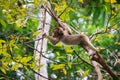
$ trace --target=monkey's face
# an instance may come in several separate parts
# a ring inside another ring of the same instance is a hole
[[[53,31],[53,37],[57,38],[63,36],[63,30],[60,28],[54,28]]]

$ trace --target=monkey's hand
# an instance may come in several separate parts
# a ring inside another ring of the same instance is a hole
[[[89,50],[88,54],[89,52],[89,57],[91,60],[95,58],[97,58],[97,52],[95,51]]]
[[[47,34],[45,32],[42,36],[43,38],[47,38]]]
[[[90,54],[89,57],[91,60],[95,57],[96,54],[94,53],[95,54]]]

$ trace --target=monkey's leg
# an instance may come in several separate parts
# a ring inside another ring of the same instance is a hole
[[[91,59],[96,55],[97,51],[97,50],[90,41],[88,37],[85,37],[84,40],[83,46],[86,51],[87,51],[90,58]]]
[[[81,46],[85,51],[86,49],[86,51],[88,54],[91,60],[95,55],[96,53],[97,52],[89,48],[88,44],[86,45],[87,44],[82,44]]]
[[[86,47],[88,46],[84,44],[80,46],[85,50],[86,50],[86,51],[88,54],[93,65],[98,76],[98,80],[102,80],[102,73],[101,72],[99,63],[98,63],[95,61],[91,59],[94,58],[95,51],[90,49],[88,48],[90,47]],[[95,55],[95,57],[96,57],[96,56]]]
[[[47,39],[54,45],[58,43],[60,41],[56,39],[51,36],[47,36]]]
[[[100,64],[95,61],[91,60],[92,63],[98,76],[98,80],[102,80],[102,74],[100,68]]]
[[[92,50],[89,50],[88,53],[90,59],[94,59],[93,58],[96,54],[96,52]]]

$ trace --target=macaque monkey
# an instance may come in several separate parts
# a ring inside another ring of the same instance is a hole
[[[70,45],[78,45],[85,49],[89,54],[89,56],[92,56],[95,52],[96,53],[97,50],[96,49],[92,44],[90,41],[88,36],[84,34],[71,34],[67,32],[69,32],[68,29],[64,29],[60,27],[56,28],[55,29],[54,27],[52,36],[49,36],[45,34],[43,34],[43,37],[47,38],[53,45],[57,44],[58,42],[62,42],[63,44]],[[94,50],[94,53],[93,52]]]

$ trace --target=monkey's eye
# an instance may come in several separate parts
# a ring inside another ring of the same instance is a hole
[[[53,37],[57,37],[58,35],[59,34],[54,34]]]

